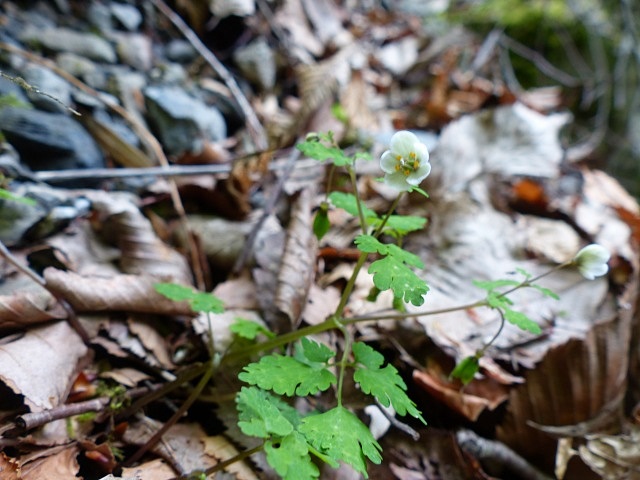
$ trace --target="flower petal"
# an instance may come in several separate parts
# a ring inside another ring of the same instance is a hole
[[[387,173],[384,178],[384,182],[388,185],[398,190],[404,191],[408,191],[411,187],[407,181],[407,177],[401,172],[395,172],[391,173]]]
[[[414,151],[416,154],[421,164],[424,163],[428,162],[429,158],[429,152],[427,146],[423,143],[418,141],[414,146]]]
[[[607,263],[610,258],[610,254],[608,250],[600,245],[596,244],[591,244],[580,250],[573,258],[573,262],[577,267],[580,273],[587,279],[592,280],[596,277],[604,275],[608,272],[609,268]]]
[[[396,172],[395,168],[398,162],[398,161],[391,151],[387,150],[382,155],[380,161],[380,166],[383,171],[390,174]]]
[[[419,185],[429,174],[431,170],[431,165],[427,162],[425,162],[420,165],[418,169],[411,173],[407,178],[407,182],[412,185]]]
[[[416,144],[420,144],[420,143],[416,135],[408,131],[404,131],[395,132],[390,141],[390,149],[393,154],[400,155],[405,158],[408,158],[410,153],[416,153]]]

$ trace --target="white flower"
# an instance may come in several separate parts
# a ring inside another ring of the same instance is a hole
[[[390,150],[385,151],[382,155],[380,162],[381,168],[385,173],[384,179],[387,184],[401,191],[408,191],[414,186],[418,186],[424,178],[428,176],[431,170],[431,166],[429,162],[429,153],[426,145],[419,141],[416,135],[407,131],[399,131],[392,136],[390,143]]]
[[[598,244],[590,244],[579,251],[572,260],[572,262],[578,269],[581,274],[587,279],[592,280],[596,277],[604,275],[608,272],[608,267],[607,263],[610,258],[610,254],[607,249]]]

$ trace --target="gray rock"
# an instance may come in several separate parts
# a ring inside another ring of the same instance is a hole
[[[116,62],[117,58],[115,50],[109,42],[94,34],[77,32],[73,30],[65,28],[52,28],[44,30],[29,26],[20,35],[21,42],[36,42],[51,50],[58,52],[69,52],[84,56],[94,60],[112,63]]]
[[[208,106],[201,101],[189,95],[181,88],[169,86],[150,86],[144,92],[148,120],[156,132],[168,153],[178,155],[187,152],[198,152],[203,148],[202,140],[218,141],[226,138],[226,124],[223,116],[216,108]]]
[[[77,121],[63,114],[8,107],[0,111],[0,128],[6,139],[19,153],[22,161],[34,170],[51,170],[77,168],[104,168],[104,159],[102,153],[93,139]]]
[[[142,22],[142,16],[139,10],[135,6],[126,4],[116,3],[111,3],[110,8],[113,17],[126,29],[132,32],[138,29]]]
[[[121,61],[137,70],[146,71],[150,70],[152,66],[152,45],[150,39],[145,35],[133,33],[120,33],[113,36],[116,42],[116,49]]]
[[[188,41],[177,39],[171,41],[167,44],[165,54],[168,59],[174,62],[183,63],[187,63],[193,61],[198,55],[195,49]]]
[[[248,79],[259,86],[263,90],[271,90],[275,84],[276,72],[276,66],[275,57],[273,51],[268,45],[264,38],[261,37],[242,48],[236,50],[233,56],[235,63],[244,75]]]
[[[35,64],[30,64],[25,68],[23,72],[25,80],[35,88],[42,92],[55,98],[58,102],[51,98],[45,95],[30,91],[27,94],[33,104],[43,110],[54,112],[63,112],[66,110],[65,106],[71,106],[71,95],[72,87],[66,80],[51,71],[51,70]]]
[[[82,79],[87,78],[96,72],[97,68],[95,63],[85,57],[73,53],[65,52],[57,55],[56,62],[59,67],[66,72],[74,76]]]
[[[101,2],[97,1],[91,1],[86,11],[87,19],[92,25],[100,31],[105,33],[113,30],[112,12],[108,6]]]

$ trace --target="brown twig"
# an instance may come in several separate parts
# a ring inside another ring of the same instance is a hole
[[[217,58],[204,44],[188,25],[162,0],[152,0],[152,2],[157,9],[170,20],[173,24],[212,68],[228,87],[235,100],[241,109],[246,119],[248,130],[254,142],[255,150],[266,150],[268,146],[266,134],[258,118],[244,94],[231,74]]]
[[[63,308],[67,314],[67,321],[80,337],[86,346],[90,346],[90,336],[79,322],[74,310],[66,300],[57,293],[50,289],[45,279],[37,273],[28,267],[22,264],[7,248],[1,240],[0,243],[0,256],[4,257],[7,261],[21,272],[28,276],[32,280],[50,293],[58,302]]]

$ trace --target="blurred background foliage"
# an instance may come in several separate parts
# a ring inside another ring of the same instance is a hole
[[[502,75],[510,89],[526,89],[556,85],[562,86],[564,106],[572,112],[575,120],[566,132],[567,155],[569,160],[579,160],[604,169],[617,178],[636,198],[640,197],[640,2],[636,0],[470,0],[466,1],[452,1],[440,12],[440,20],[445,23],[461,25],[487,39],[492,33],[499,34],[497,49]]]

